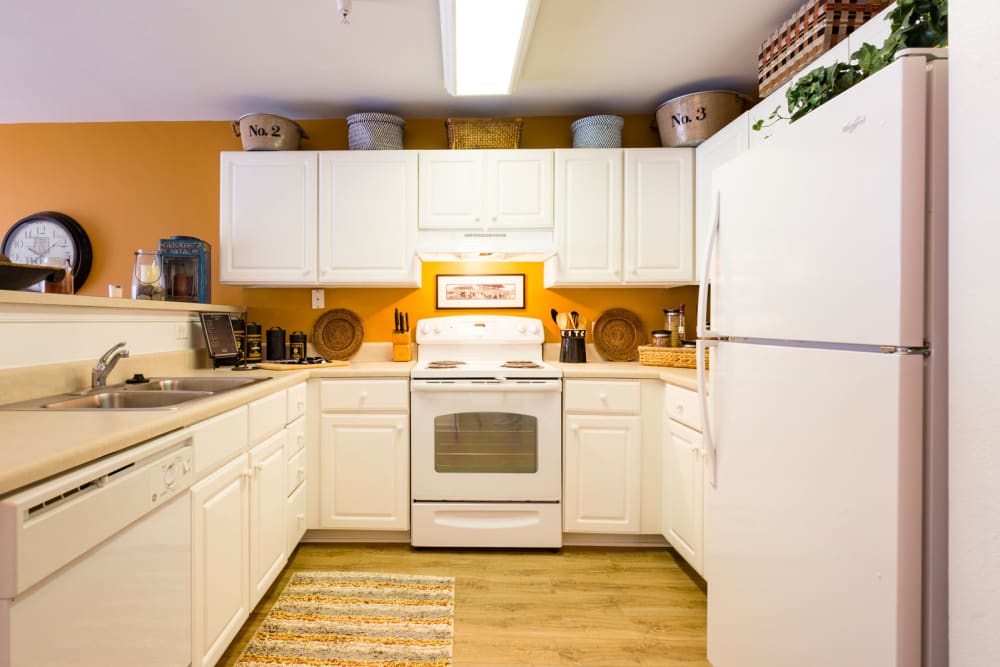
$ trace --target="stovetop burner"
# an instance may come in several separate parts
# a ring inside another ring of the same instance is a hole
[[[465,364],[467,362],[455,360],[439,360],[428,362],[427,368],[432,369],[453,369]]]
[[[534,361],[522,360],[512,360],[504,362],[501,366],[507,368],[543,368],[540,364]]]

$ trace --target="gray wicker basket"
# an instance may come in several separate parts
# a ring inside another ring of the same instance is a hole
[[[349,150],[398,150],[403,148],[403,131],[404,121],[401,117],[386,113],[371,112],[354,114],[347,116],[348,142]]]
[[[624,121],[621,117],[613,115],[595,115],[578,119],[570,125],[573,133],[573,148],[617,148],[621,146],[621,132]]]

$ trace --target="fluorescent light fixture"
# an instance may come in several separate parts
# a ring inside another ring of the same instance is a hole
[[[540,0],[439,0],[445,87],[453,95],[505,95],[513,91],[537,12]]]

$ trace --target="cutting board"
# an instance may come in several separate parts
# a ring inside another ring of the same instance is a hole
[[[318,368],[337,367],[348,366],[350,362],[343,360],[333,360],[322,363],[302,364],[283,364],[268,362],[260,362],[255,365],[259,368],[266,370],[284,371],[299,370],[306,370]]]

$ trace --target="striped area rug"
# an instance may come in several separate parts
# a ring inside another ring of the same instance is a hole
[[[407,575],[345,572],[300,572],[293,575],[240,657],[237,667],[328,666],[361,667],[445,667],[452,665],[454,582],[453,578]]]

